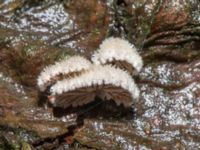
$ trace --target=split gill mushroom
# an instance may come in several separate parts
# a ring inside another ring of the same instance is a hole
[[[122,69],[127,71],[132,75],[136,72],[140,72],[141,69],[143,65],[143,62],[141,57],[138,53],[134,45],[133,45],[124,39],[111,37],[104,40],[97,51],[97,52],[94,53],[92,57],[92,60],[94,64],[102,64],[100,65],[108,64],[112,64]]]
[[[37,84],[39,88],[40,91],[43,92],[49,89],[47,88],[54,84],[58,81],[67,78],[71,78],[79,75],[92,66],[91,62],[85,58],[81,56],[73,56],[69,58],[66,58],[63,60],[59,62],[57,62],[53,65],[48,66],[45,68],[43,70],[40,74],[37,80]]]
[[[76,107],[93,102],[97,96],[104,101],[108,100],[112,100],[118,105],[122,105],[126,107],[130,107],[138,100],[139,96],[139,90],[132,76],[135,71],[139,72],[143,65],[142,59],[139,55],[135,47],[125,40],[119,38],[115,38],[111,37],[103,41],[101,45],[99,50],[93,55],[91,59],[93,64],[85,58],[80,56],[74,56],[68,59],[56,63],[44,69],[39,76],[37,81],[40,92],[46,93],[49,102],[55,107],[67,108],[71,106]]]
[[[82,74],[81,75],[74,78],[61,80],[57,82],[50,89],[51,94],[50,98],[50,102],[54,105],[52,106],[66,108],[70,106],[76,107],[91,102],[96,99],[95,98],[96,96],[100,97],[103,100],[114,100],[118,105],[122,104],[126,107],[130,106],[132,105],[134,101],[132,100],[137,100],[139,96],[139,90],[137,86],[131,76],[126,72],[118,68],[116,68],[110,65],[101,66],[97,65],[94,65],[91,69]]]

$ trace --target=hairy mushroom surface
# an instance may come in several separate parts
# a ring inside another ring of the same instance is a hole
[[[140,71],[143,65],[143,63],[142,59],[138,53],[135,47],[127,41],[123,39],[119,38],[110,37],[110,38],[105,39],[100,46],[99,50],[97,50],[92,57],[92,62],[93,60],[94,64],[111,64],[115,65],[120,68],[124,70],[126,70],[131,74],[133,74],[135,70],[138,72]]]
[[[59,62],[57,62],[53,65],[48,66],[45,68],[43,70],[40,74],[37,80],[37,84],[41,92],[44,92],[49,87],[55,83],[59,80],[62,80],[68,78],[72,78],[79,75],[90,68],[92,65],[90,61],[85,58],[81,56],[73,56],[69,58],[67,58]]]
[[[81,105],[86,104],[94,100],[96,96],[100,97],[103,100],[114,100],[117,105],[122,104],[126,107],[131,106],[134,102],[134,100],[137,100],[139,96],[139,91],[137,86],[131,76],[127,72],[109,65],[100,66],[95,64],[93,67],[82,74],[74,78],[61,80],[56,82],[55,84],[51,86],[50,91],[49,100],[54,106],[59,107],[66,108],[70,106],[76,107]]]

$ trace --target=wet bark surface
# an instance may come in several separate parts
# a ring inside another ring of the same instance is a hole
[[[7,0],[0,2],[0,149],[56,149],[60,150],[67,149],[148,149],[156,150],[161,149],[190,149],[195,150],[200,149],[200,55],[200,2],[196,0],[112,0],[82,0],[78,1],[72,0],[53,0],[47,1],[29,0]],[[57,60],[77,54],[85,55],[88,59],[98,47],[102,40],[110,36],[124,37],[136,46],[144,61],[144,66],[142,70],[135,78],[141,92],[139,102],[134,105],[134,112],[116,106],[112,103],[104,104],[98,101],[82,108],[66,110],[47,108],[38,106],[38,99],[36,81],[39,72],[47,65],[52,64]]]

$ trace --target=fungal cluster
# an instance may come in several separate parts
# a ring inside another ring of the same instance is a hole
[[[43,92],[47,94],[48,100],[54,107],[59,107],[66,108],[71,106],[75,107],[83,105],[91,102],[95,100],[95,97],[98,97],[103,100],[113,100],[118,105],[122,104],[126,107],[130,107],[139,97],[139,90],[132,76],[131,75],[135,72],[139,72],[143,65],[142,59],[137,52],[135,47],[125,40],[119,38],[115,38],[111,37],[103,41],[99,49],[94,54],[91,59],[92,61],[88,60],[81,56],[73,56],[69,58],[56,63],[43,69],[38,78],[37,82],[40,92]]]

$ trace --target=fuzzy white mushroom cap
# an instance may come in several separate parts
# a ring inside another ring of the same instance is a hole
[[[90,61],[85,58],[81,56],[73,56],[69,58],[66,58],[63,60],[59,62],[57,62],[53,65],[48,66],[45,68],[43,70],[40,74],[37,80],[37,84],[40,90],[40,91],[44,91],[45,87],[44,85],[49,81],[51,80],[51,78],[56,76],[60,74],[66,74],[74,72],[78,72],[82,70],[86,70],[90,68],[92,65]]]
[[[110,37],[110,38],[105,39],[100,46],[99,50],[92,56],[92,60],[94,63],[95,64],[106,64],[107,62],[111,62],[114,60],[126,61],[130,64],[139,72],[141,69],[143,65],[143,62],[141,57],[138,53],[135,47],[127,41],[123,39],[119,38]]]
[[[132,78],[127,72],[122,70],[118,68],[116,68],[110,65],[101,66],[97,65],[94,65],[91,69],[86,72],[75,78],[60,80],[62,81],[57,81],[50,89],[51,95],[59,95],[66,92],[72,91],[77,89],[86,87],[90,87],[94,85],[111,85],[115,86],[120,87],[128,91],[133,99],[137,100],[139,96],[139,90],[137,86]]]

